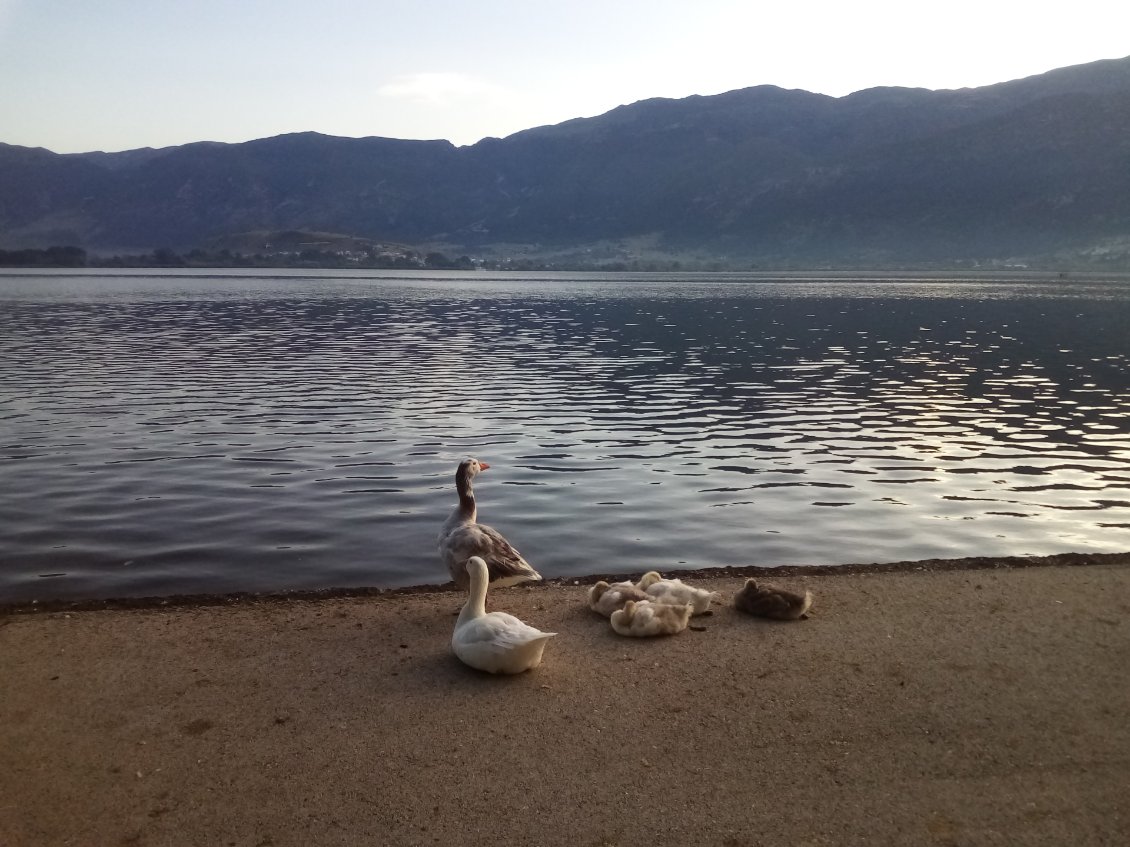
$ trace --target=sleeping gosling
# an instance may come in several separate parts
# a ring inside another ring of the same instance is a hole
[[[623,608],[612,613],[611,618],[611,626],[617,634],[630,637],[648,637],[677,634],[687,628],[693,608],[689,605],[680,606],[643,601],[629,600]]]
[[[755,616],[781,620],[792,620],[807,618],[807,613],[811,606],[813,599],[811,592],[807,591],[800,593],[784,589],[764,583],[760,585],[753,579],[748,579],[743,587],[734,597],[733,604],[735,608]]]
[[[708,612],[713,601],[721,602],[721,597],[718,593],[695,587],[687,584],[678,579],[650,579],[644,590],[650,599],[654,602],[675,605],[692,605],[692,615],[699,615]],[[644,577],[650,577],[656,572],[651,572]]]
[[[591,609],[605,617],[610,617],[612,613],[622,608],[630,600],[645,600],[649,598],[645,592],[637,588],[632,582],[628,581],[611,584],[603,580],[594,584],[588,593],[588,602]]]
[[[663,580],[661,574],[656,571],[650,571],[642,575],[640,580],[636,583],[636,587],[641,590],[644,591],[653,584]]]

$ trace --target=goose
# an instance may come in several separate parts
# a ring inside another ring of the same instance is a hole
[[[485,602],[489,579],[488,565],[481,556],[471,556],[464,567],[468,574],[469,596],[457,619],[451,640],[452,650],[459,659],[470,667],[491,673],[517,674],[540,665],[547,641],[557,633],[543,632],[504,612],[485,613]]]
[[[718,592],[713,592],[686,584],[678,579],[665,579],[657,572],[651,571],[645,574],[635,586],[647,594],[648,598],[656,602],[678,605],[690,604],[693,608],[692,614],[697,615],[706,613],[713,602],[722,600]]]
[[[748,579],[742,589],[734,596],[733,605],[738,609],[754,616],[783,620],[793,620],[806,617],[813,600],[811,592],[807,591],[801,593],[788,590],[764,583],[760,585],[753,579]]]
[[[588,601],[591,609],[605,617],[610,617],[612,613],[620,609],[630,600],[645,600],[649,599],[647,594],[629,581],[610,584],[602,580],[594,584],[588,593]]]
[[[472,457],[461,461],[455,474],[459,503],[444,524],[439,535],[439,550],[441,558],[458,586],[464,589],[468,587],[468,577],[465,565],[470,557],[477,556],[486,561],[491,585],[502,587],[530,581],[541,581],[541,577],[497,529],[477,523],[477,508],[472,486],[474,477],[491,466]]]
[[[613,612],[610,619],[613,630],[622,636],[639,637],[647,637],[676,634],[686,629],[692,612],[692,607],[688,604],[683,606],[645,601],[629,600],[622,609]]]

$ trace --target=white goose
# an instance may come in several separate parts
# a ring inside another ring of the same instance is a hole
[[[472,556],[465,565],[470,584],[469,596],[458,617],[451,640],[452,649],[456,656],[470,667],[492,673],[517,674],[540,665],[546,642],[557,633],[543,632],[504,612],[485,613],[485,605],[488,583],[488,566],[480,556]]]
[[[477,507],[472,485],[473,479],[490,465],[471,457],[459,463],[455,481],[460,502],[442,527],[439,537],[439,553],[457,585],[466,589],[469,577],[464,566],[472,556],[481,557],[487,565],[490,584],[503,587],[523,582],[542,580],[541,575],[533,569],[501,533],[491,527],[477,523]]]

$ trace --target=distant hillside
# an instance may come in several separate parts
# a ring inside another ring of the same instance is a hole
[[[439,245],[458,254],[510,250],[547,254],[614,246],[609,255],[645,249],[656,255],[706,255],[762,264],[941,264],[1024,261],[1130,269],[1130,58],[1087,64],[988,87],[948,91],[881,87],[838,98],[762,85],[715,96],[644,100],[594,118],[574,120],[460,148],[446,142],[335,138],[307,132],[237,144],[199,143],[164,149],[66,155],[0,144],[0,249],[68,244],[94,251],[145,251],[164,246],[183,250],[259,231],[311,231],[344,234],[364,241]]]

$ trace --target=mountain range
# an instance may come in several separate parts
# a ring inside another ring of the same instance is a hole
[[[202,142],[167,148],[73,154],[0,144],[0,248],[72,245],[96,252],[184,249],[225,243],[244,234],[286,230],[328,232],[372,242],[394,242],[482,255],[698,256],[766,266],[1027,263],[1130,269],[1130,61],[1129,57],[1064,68],[1029,78],[973,89],[937,90],[883,87],[837,97],[762,85],[712,96],[644,100],[609,112],[458,147],[444,141],[330,137],[309,131],[235,144]]]

